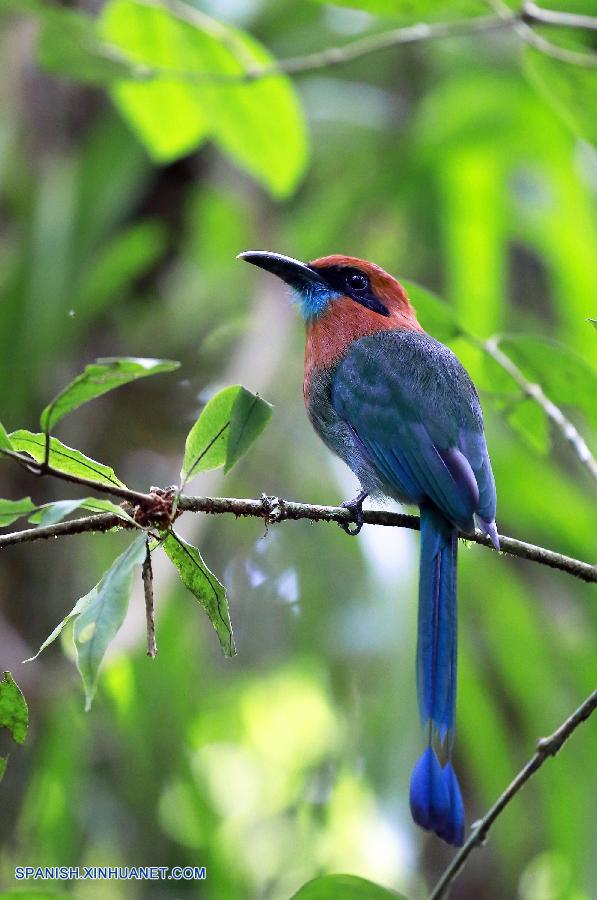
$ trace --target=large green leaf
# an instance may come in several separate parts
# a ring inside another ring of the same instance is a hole
[[[341,874],[332,874],[316,878],[308,882],[294,894],[292,900],[393,900],[403,897],[393,891],[365,879],[356,876]]]
[[[63,444],[56,438],[52,437],[50,443],[50,451],[49,462],[52,467],[61,472],[86,478],[99,483],[119,487],[125,486],[117,477],[112,468],[99,463],[80,452]],[[38,462],[42,462],[45,458],[46,435],[42,433],[35,433],[25,430],[19,430],[12,433],[10,437],[13,447],[16,451],[25,452]]]
[[[239,165],[261,181],[274,196],[285,197],[292,192],[304,170],[306,161],[307,139],[302,111],[290,80],[283,75],[244,83],[236,78],[252,68],[273,63],[273,58],[254,38],[183,4],[172,5],[170,9],[158,3],[147,4],[133,0],[111,0],[103,10],[100,26],[105,39],[156,74],[143,81],[124,80],[112,89],[113,100],[156,162],[168,162],[195,150],[209,136]]]
[[[5,671],[3,678],[0,682],[0,728],[8,729],[14,741],[21,744],[25,741],[28,725],[28,709],[27,704],[18,686],[15,682],[10,672]]]
[[[29,496],[18,500],[12,500],[0,499],[0,527],[5,527],[11,524],[20,517],[26,516],[37,508]]]
[[[171,360],[139,358],[112,358],[110,359],[101,359],[90,365],[66,387],[62,390],[44,410],[41,416],[41,426],[44,431],[51,431],[60,419],[68,413],[78,408],[87,402],[131,381],[154,374],[172,371],[179,367],[179,363]]]
[[[539,383],[550,400],[558,405],[575,407],[582,410],[592,424],[597,426],[597,371],[581,357],[567,347],[548,338],[534,335],[506,335],[499,338],[499,347],[516,365],[529,381]]]
[[[187,543],[177,535],[170,531],[163,543],[165,551],[178,570],[182,581],[187,588],[198,600],[207,614],[217,634],[225,656],[234,656],[236,652],[225,589],[205,564],[198,549]]]
[[[79,610],[74,621],[73,635],[77,656],[77,664],[84,685],[86,700],[86,711],[90,708],[97,685],[99,667],[109,644],[119,630],[125,617],[129,601],[135,567],[143,562],[146,551],[146,534],[140,534],[122,555],[117,558],[98,584],[87,596],[84,608]]]
[[[537,89],[569,128],[586,140],[597,145],[597,116],[594,112],[597,108],[597,67],[592,68],[569,64],[555,59],[527,45],[524,52],[524,69],[530,81]]]
[[[435,338],[443,342],[449,341],[463,332],[453,309],[444,301],[428,290],[412,282],[401,280],[416,311],[418,320],[425,330]]]
[[[233,385],[222,390],[212,397],[205,407],[187,437],[181,475],[183,485],[200,472],[224,465],[226,473],[247,450],[265,427],[271,416],[271,405],[239,384]]]

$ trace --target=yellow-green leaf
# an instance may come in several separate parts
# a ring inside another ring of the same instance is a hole
[[[365,879],[352,875],[336,874],[322,876],[309,881],[293,895],[292,900],[399,900],[402,896],[393,891]]]
[[[254,38],[189,6],[178,4],[170,9],[159,3],[148,4],[134,0],[113,0],[104,7],[100,23],[104,39],[152,73],[144,80],[123,80],[111,89],[113,100],[156,162],[168,162],[193,151],[209,136],[240,166],[264,184],[275,197],[286,197],[294,190],[305,168],[307,152],[306,128],[300,104],[290,80],[284,75],[243,82],[242,74],[257,67],[271,65],[275,60]]]

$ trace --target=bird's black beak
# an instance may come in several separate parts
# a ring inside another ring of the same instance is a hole
[[[280,254],[267,251],[247,251],[239,254],[237,258],[243,260],[274,274],[294,289],[301,291],[313,285],[325,285],[324,279],[312,268],[308,265],[295,259]]]

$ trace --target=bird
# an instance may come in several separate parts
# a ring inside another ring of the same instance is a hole
[[[457,555],[458,533],[473,534],[476,523],[497,550],[500,544],[496,524],[496,489],[486,442],[481,404],[472,380],[453,352],[422,329],[404,286],[376,264],[350,256],[331,254],[306,263],[271,251],[245,251],[237,257],[278,277],[289,287],[306,324],[303,391],[307,414],[319,438],[357,475],[361,489],[356,497],[342,504],[352,513],[348,533],[357,534],[363,525],[363,502],[367,497],[388,498],[420,507],[420,561],[416,664],[417,698],[426,746],[411,773],[409,796],[410,811],[416,824],[454,847],[464,844],[465,814],[461,789],[452,763],[456,707],[457,655]]]

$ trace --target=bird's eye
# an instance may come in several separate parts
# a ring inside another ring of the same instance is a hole
[[[369,286],[369,281],[367,277],[361,273],[355,272],[348,275],[346,280],[349,287],[355,291],[365,291]]]

